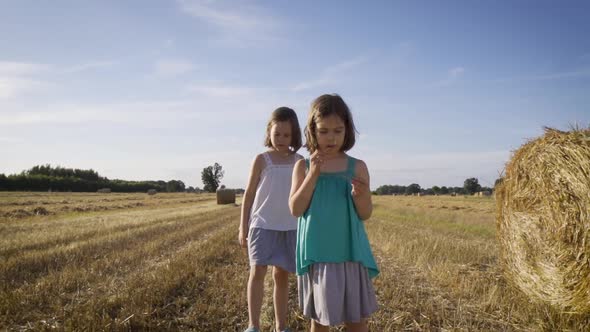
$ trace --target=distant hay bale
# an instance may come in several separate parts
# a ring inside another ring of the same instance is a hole
[[[148,195],[155,195],[157,192],[157,190],[155,189],[149,189],[147,192]]]
[[[529,142],[516,151],[506,166],[506,172],[503,181],[496,186],[496,201],[498,238],[500,245],[500,255],[507,279],[519,288],[531,298],[545,302],[565,311],[583,313],[590,313],[590,129],[575,129],[569,132],[563,132],[547,128],[545,135]]]
[[[236,199],[236,195],[234,190],[230,189],[220,189],[216,191],[217,199],[217,204],[235,204]]]
[[[102,189],[98,189],[97,192],[100,193],[111,193],[111,189],[109,188],[100,188]]]

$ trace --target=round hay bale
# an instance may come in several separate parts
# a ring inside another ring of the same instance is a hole
[[[234,204],[236,199],[236,195],[234,190],[230,189],[220,189],[216,191],[217,199],[217,204]]]
[[[516,151],[506,166],[505,176],[496,188],[496,218],[501,259],[507,279],[533,299],[548,303],[564,311],[583,313],[590,313],[590,129],[577,129],[567,132],[546,128],[545,135],[525,144]]]

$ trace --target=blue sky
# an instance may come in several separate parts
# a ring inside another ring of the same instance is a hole
[[[513,151],[529,139],[542,135],[542,125],[566,130],[571,124],[590,125],[590,1],[221,1],[24,1],[0,1],[0,173],[12,174],[42,163],[74,168],[92,168],[107,177],[134,180],[183,180],[187,185],[202,187],[200,171],[217,161],[225,169],[224,185],[245,188],[251,159],[262,150],[266,121],[273,109],[283,105],[295,108],[303,128],[312,99],[324,93],[339,93],[350,106],[360,137],[350,154],[367,162],[374,188],[384,184],[461,186],[467,177],[477,177],[483,185],[492,185]]]

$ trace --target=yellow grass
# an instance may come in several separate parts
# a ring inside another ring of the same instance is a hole
[[[134,194],[0,193],[0,330],[135,330],[242,331],[247,325],[246,286],[248,265],[245,253],[237,246],[237,228],[240,210],[236,205],[217,205],[213,194]],[[498,249],[496,243],[493,197],[374,197],[375,212],[366,225],[382,273],[374,280],[380,309],[370,320],[371,331],[425,330],[440,331],[480,331],[499,330],[516,331],[589,330],[590,317],[557,312],[548,306],[531,302],[522,294],[506,283],[497,263]],[[289,324],[294,331],[307,330],[309,323],[297,310],[295,278],[291,276]],[[271,277],[269,273],[262,316],[263,330],[270,330],[273,324]],[[51,212],[44,215],[8,213],[17,209],[31,211],[40,206]]]

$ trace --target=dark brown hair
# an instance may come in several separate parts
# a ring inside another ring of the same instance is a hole
[[[272,144],[270,136],[271,129],[273,125],[277,122],[289,121],[292,130],[290,147],[293,153],[298,151],[302,147],[302,142],[301,131],[297,116],[294,110],[290,108],[286,107],[280,107],[273,111],[267,125],[266,132],[266,136],[264,142],[264,146],[272,148]]]
[[[313,100],[308,117],[307,124],[304,130],[304,133],[306,140],[305,146],[310,153],[314,153],[318,147],[316,136],[317,122],[318,120],[334,114],[338,116],[344,123],[345,127],[345,136],[343,144],[340,151],[344,152],[349,150],[355,145],[355,136],[357,132],[353,120],[352,115],[348,107],[342,98],[336,94],[325,94]]]

